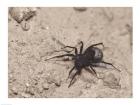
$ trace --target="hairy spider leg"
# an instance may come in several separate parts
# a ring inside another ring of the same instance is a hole
[[[92,66],[89,66],[92,71],[93,71],[96,76],[97,76],[97,74],[95,70],[94,70]]]
[[[78,51],[76,47],[68,46],[63,46],[65,47],[61,48],[61,50],[56,50],[55,52],[65,51],[65,52],[69,53],[73,51],[74,48],[76,55],[78,52]],[[83,48],[83,42],[81,40],[80,45],[81,43],[80,53],[81,55]],[[65,48],[72,48],[72,50],[70,51],[65,50]]]
[[[54,61],[64,61],[66,62],[67,61],[72,61],[74,59],[70,59],[66,58],[65,60],[65,58],[63,59],[59,60],[61,59],[57,60]]]
[[[64,51],[68,53],[72,52],[74,49],[76,53],[77,48],[76,50],[76,47],[66,46],[62,48],[63,49],[59,51]],[[71,51],[63,50],[66,48],[72,48],[72,50]]]
[[[89,67],[91,68],[86,68],[85,66],[85,68],[87,71],[95,76],[97,77],[95,78],[98,78],[99,79],[97,76],[96,72],[95,72],[93,68],[92,69],[90,65]],[[93,72],[94,72],[94,73],[93,74]]]
[[[59,52],[64,51],[68,53],[72,52],[74,50],[68,51],[64,49],[66,47],[62,48],[61,50],[54,50],[54,52]]]
[[[110,65],[118,71],[120,72],[122,72],[118,69],[111,63],[106,62],[102,61],[101,63],[102,63]]]
[[[67,56],[74,57],[74,54],[66,54],[62,55],[56,56],[46,59],[45,60],[45,61],[56,58],[59,58]]]
[[[57,52],[64,51],[68,53],[72,52],[74,49],[76,53],[77,51],[76,52],[77,48],[75,47],[67,46],[63,46],[65,47],[61,48],[61,50],[56,50],[53,52]],[[72,50],[70,51],[65,50],[65,48],[72,48]]]
[[[89,72],[89,73],[93,74],[92,70],[89,68],[87,67],[83,68]]]
[[[63,47],[66,48],[66,47],[75,49],[75,54],[78,54],[78,52],[76,47],[68,46]]]
[[[76,47],[69,46],[65,46],[63,49],[68,47],[69,48],[75,49],[75,54],[78,54],[78,51]],[[79,44],[81,44],[80,50],[80,54],[82,54],[83,48],[83,40],[82,42],[81,40]],[[67,51],[65,52],[69,52],[74,51],[72,50],[71,51]],[[64,51],[66,50],[62,50]]]
[[[75,65],[69,72],[69,74],[67,79],[69,79],[70,75],[75,68]]]
[[[94,44],[88,47],[89,48],[94,46],[101,45],[104,47],[104,44],[102,43],[96,43],[98,44]]]
[[[69,88],[73,83],[73,79],[74,79],[76,75],[80,74],[81,70],[78,70],[73,76],[68,87]]]
[[[83,48],[83,41],[80,42],[81,46],[80,49],[80,54],[82,54]]]
[[[97,75],[96,71],[91,67],[93,66],[88,66],[91,68],[85,68],[86,70],[95,76],[96,76],[96,78],[100,79]]]

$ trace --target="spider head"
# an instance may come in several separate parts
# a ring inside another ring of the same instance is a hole
[[[83,68],[89,65],[88,59],[86,59],[86,58],[83,54],[80,54],[76,55],[74,59],[75,59],[75,66],[77,70],[78,68],[78,70]]]

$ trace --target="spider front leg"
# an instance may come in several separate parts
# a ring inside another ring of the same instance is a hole
[[[106,62],[102,61],[101,63],[103,63],[111,66],[117,70],[117,71],[122,72],[118,69],[111,63]]]
[[[63,47],[65,48],[69,47],[67,48],[73,48],[75,50],[75,54],[78,54],[77,48],[75,47],[67,46]]]
[[[64,56],[74,57],[74,54],[65,54],[63,55],[55,56],[44,60],[46,61],[52,59],[57,58],[66,57]]]
[[[75,68],[75,65],[69,72],[69,74],[67,79],[69,79],[70,75]]]
[[[75,47],[67,46],[63,46],[65,47],[61,48],[61,50],[55,50],[55,52],[65,51],[65,52],[69,53],[73,51],[74,49],[76,54],[77,52],[77,48]],[[70,48],[73,49],[69,51],[64,48]]]
[[[91,67],[93,66],[89,66],[92,71],[93,71],[97,78],[97,74],[96,71]]]
[[[102,45],[104,49],[104,44],[102,43],[96,43],[98,44],[94,44],[88,47],[88,48],[100,45]]]
[[[68,53],[72,52],[73,50],[70,51],[64,50],[66,48],[71,48],[75,50],[75,54],[78,54],[78,51],[76,47],[68,46],[66,46],[62,48],[62,50],[59,51],[64,51]],[[83,42],[81,40],[79,44],[81,44],[80,51],[80,55],[82,53],[83,49]]]
[[[76,75],[80,74],[80,71],[82,70],[80,70],[76,72],[73,76],[68,87],[69,88],[73,83],[73,81]]]
[[[93,66],[89,66],[90,68],[85,67],[86,70],[95,76],[96,76],[96,78],[100,79],[97,75],[96,71],[91,67]]]

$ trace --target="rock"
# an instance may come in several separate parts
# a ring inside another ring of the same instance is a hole
[[[28,8],[22,7],[24,8],[15,7],[11,7],[10,9],[9,7],[9,12],[12,18],[18,22],[19,23],[20,23],[24,20],[28,20],[32,17],[36,15],[36,12],[37,8]]]
[[[21,26],[21,27],[24,31],[28,31],[30,28],[30,24],[26,21],[22,21]]]
[[[54,81],[52,82],[54,82],[56,86],[60,86],[61,84],[61,78],[56,74],[54,77]]]
[[[56,81],[55,79],[55,85],[57,86],[61,86],[61,80],[57,79]]]
[[[20,10],[19,8],[15,8],[13,7],[9,9],[9,12],[12,18],[15,19],[19,24],[22,20],[23,22],[23,14]]]
[[[31,94],[29,95],[34,95],[34,91],[35,93],[34,88],[30,87],[26,89],[26,93]]]
[[[116,76],[112,73],[110,73],[106,75],[103,79],[104,84],[103,82],[104,85],[109,87],[110,88],[116,89],[114,88],[120,88],[120,83],[119,85],[120,79],[121,78],[115,77]]]
[[[74,7],[74,10],[81,12],[86,11],[88,9],[85,7]]]
[[[48,83],[44,83],[42,86],[44,90],[48,90],[49,88],[49,87]]]

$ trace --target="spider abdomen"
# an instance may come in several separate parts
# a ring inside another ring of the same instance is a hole
[[[88,58],[88,61],[89,59],[91,63],[97,63],[101,61],[102,61],[103,56],[103,52],[101,51],[102,50],[96,47],[91,47],[93,48],[89,48],[85,51],[84,55]]]

